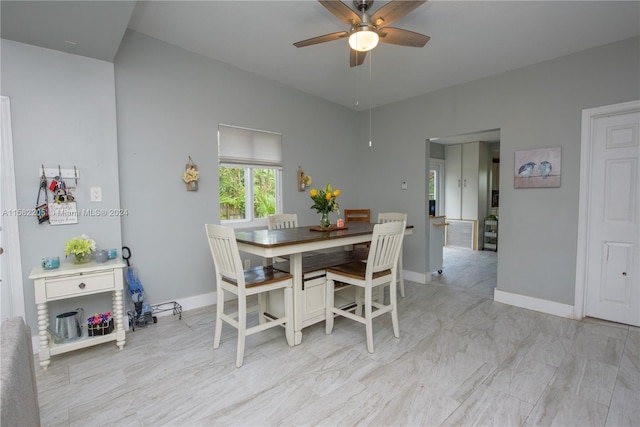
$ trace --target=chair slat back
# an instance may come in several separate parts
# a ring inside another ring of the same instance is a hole
[[[345,218],[345,222],[349,223],[350,222],[365,222],[370,223],[370,209],[345,209],[344,212]]]
[[[268,221],[268,229],[282,229],[293,228],[298,227],[298,221],[297,214],[280,214],[270,215],[267,217]]]
[[[392,221],[387,223],[375,224],[368,257],[366,275],[369,277],[377,272],[389,269],[395,269],[397,264],[399,255],[402,245],[406,225],[406,221]]]
[[[395,221],[407,221],[407,215],[406,213],[394,212],[386,212],[382,213],[378,213],[378,223],[383,223]]]
[[[217,275],[231,279],[236,281],[238,288],[244,288],[245,284],[244,277],[244,272],[236,239],[234,229],[224,226],[213,224],[205,224],[207,236]]]

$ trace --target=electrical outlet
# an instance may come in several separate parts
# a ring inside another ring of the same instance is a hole
[[[100,187],[91,187],[90,190],[90,198],[91,202],[101,202],[102,200],[102,188]]]

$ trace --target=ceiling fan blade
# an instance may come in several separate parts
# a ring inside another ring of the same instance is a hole
[[[346,24],[352,26],[356,24],[361,22],[361,17],[355,12],[345,4],[338,0],[318,0],[320,4],[321,4],[336,17]]]
[[[312,45],[326,42],[340,39],[345,37],[349,34],[346,30],[341,32],[338,32],[315,37],[294,43],[294,46],[299,47],[304,47]]]
[[[398,45],[414,47],[424,47],[426,43],[430,40],[430,37],[422,34],[407,30],[391,27],[384,27],[379,30],[380,42]]]
[[[362,65],[366,56],[367,52],[360,52],[353,49],[350,49],[350,67],[354,67],[357,66]]]
[[[371,20],[372,23],[377,26],[386,26],[391,24],[409,13],[427,1],[425,0],[393,0],[381,7],[372,15]]]

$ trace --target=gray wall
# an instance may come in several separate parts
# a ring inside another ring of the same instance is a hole
[[[29,209],[35,207],[39,181],[38,171],[43,163],[47,167],[78,168],[81,176],[75,193],[78,209],[117,209],[120,205],[116,131],[116,111],[113,64],[2,39],[1,86],[2,94],[11,98],[15,172],[18,208]],[[39,265],[42,257],[58,256],[64,261],[64,246],[67,239],[86,233],[104,248],[121,248],[121,229],[119,216],[103,217],[79,216],[77,224],[52,226],[47,223],[40,225],[35,217],[19,217],[19,225],[26,315],[33,332],[38,333],[33,283],[28,277],[33,267]],[[90,312],[111,308],[111,298],[107,296],[103,303],[98,297],[82,301],[74,300],[50,305],[50,317],[64,310],[81,306]],[[89,187],[102,187],[103,203],[90,203]],[[66,180],[67,185],[74,185],[74,181]]]
[[[374,111],[373,133],[379,146],[390,148],[372,151],[361,160],[370,172],[362,177],[359,190],[364,200],[375,200],[375,194],[385,194],[377,203],[389,206],[398,193],[400,177],[409,175],[410,185],[421,176],[425,167],[417,160],[425,156],[424,137],[428,135],[455,135],[496,128],[501,128],[500,199],[500,249],[498,253],[498,288],[504,291],[572,305],[574,301],[581,125],[582,109],[640,99],[640,38],[628,40],[585,51],[499,75],[446,89],[380,108]],[[514,151],[545,147],[562,147],[562,181],[560,189],[513,189]],[[422,208],[425,190],[422,186],[407,210],[416,214]],[[383,164],[387,165],[384,176],[375,170]],[[387,164],[385,158],[392,154],[392,161]]]
[[[122,206],[131,213],[122,220],[123,240],[132,250],[132,261],[152,302],[161,302],[205,294],[215,291],[213,264],[204,233],[204,223],[219,222],[217,155],[217,125],[221,123],[279,132],[283,135],[284,159],[283,182],[284,212],[298,212],[300,224],[316,224],[319,220],[307,192],[298,192],[296,174],[299,165],[314,179],[314,186],[324,186],[328,181],[343,192],[339,199],[341,207],[360,206],[356,169],[358,153],[354,146],[358,116],[355,112],[225,64],[187,51],[135,32],[127,32],[115,62],[118,109],[118,138]],[[201,176],[198,192],[187,192],[181,178],[189,155],[197,165]]]

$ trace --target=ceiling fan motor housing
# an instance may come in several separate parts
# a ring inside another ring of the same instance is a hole
[[[364,12],[368,10],[371,6],[373,4],[373,0],[353,0],[353,3],[356,9],[362,12]]]

